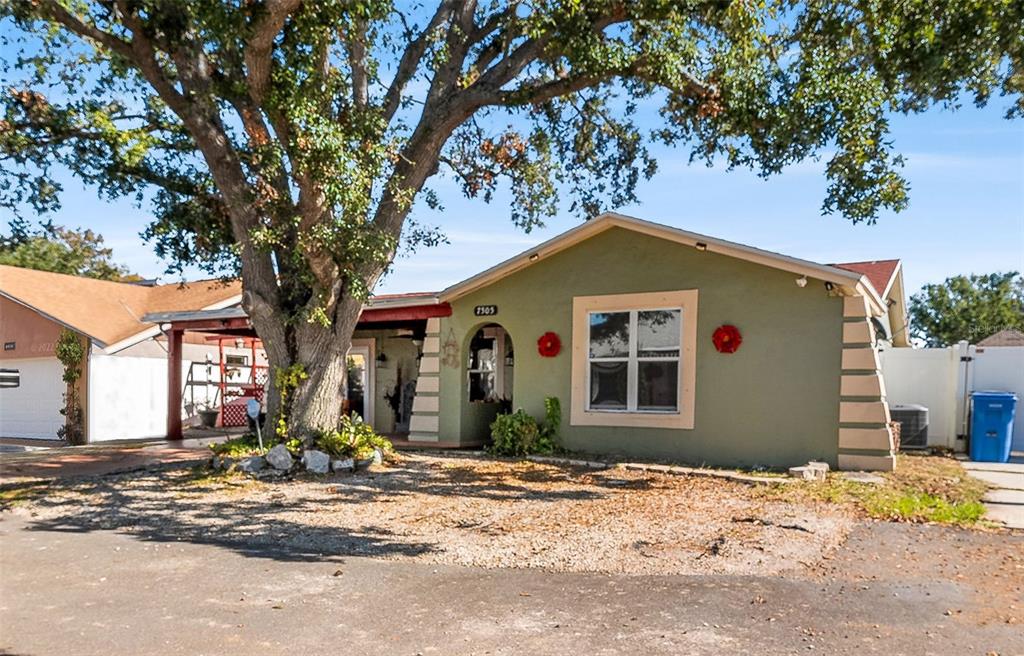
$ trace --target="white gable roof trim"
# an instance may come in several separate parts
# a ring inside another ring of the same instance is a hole
[[[837,285],[847,293],[866,296],[879,316],[885,312],[885,303],[865,276],[845,270],[675,228],[612,212],[606,212],[480,273],[447,288],[440,295],[441,300],[450,302],[574,245],[588,238],[612,228],[618,227],[685,245],[755,263],[803,276],[807,276]]]

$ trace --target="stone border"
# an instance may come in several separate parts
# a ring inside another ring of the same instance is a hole
[[[611,463],[558,457],[527,455],[526,461],[542,464],[560,465],[603,470],[610,469],[619,469],[679,476],[699,476],[717,478],[750,484],[788,484],[793,482],[797,479],[781,477],[763,477],[734,471],[660,464],[653,464],[629,462],[621,462]]]

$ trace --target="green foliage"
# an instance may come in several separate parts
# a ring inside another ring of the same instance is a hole
[[[151,204],[152,223],[138,227],[175,272],[187,265],[243,277],[255,328],[267,344],[275,367],[288,367],[306,343],[326,337],[348,339],[363,301],[401,251],[442,242],[444,235],[412,210],[441,208],[429,185],[456,183],[467,197],[490,201],[509,189],[511,220],[528,231],[565,208],[579,218],[637,202],[638,184],[658,170],[650,147],[664,143],[694,162],[747,168],[766,178],[808,158],[825,157],[828,185],[821,211],[867,222],[908,205],[908,188],[889,131],[889,115],[957,105],[965,96],[978,105],[1003,97],[1010,116],[1024,115],[1024,4],[1017,0],[770,0],[749,2],[710,0],[564,0],[407,3],[389,1],[251,2],[144,0],[116,4],[94,0],[7,0],[0,10],[0,209],[37,214],[58,209],[66,170],[107,198],[129,198]],[[311,375],[332,363],[306,361]],[[658,116],[654,131],[642,124]]]
[[[884,481],[879,484],[867,484],[847,480],[840,474],[830,474],[824,482],[801,482],[763,488],[760,493],[767,497],[792,501],[809,500],[855,506],[871,517],[893,521],[932,522],[969,526],[982,520],[985,510],[981,500],[987,489],[986,483],[970,476],[955,459],[940,457],[902,455],[898,457],[896,470],[883,476]]]
[[[241,458],[260,454],[260,447],[257,436],[251,432],[219,443],[210,444],[209,447],[214,454],[219,456],[235,458]]]
[[[82,338],[76,333],[64,327],[61,332],[55,345],[55,355],[64,367],[62,378],[68,385],[73,385],[81,376],[81,366],[85,356],[85,350],[82,344]]]
[[[490,426],[492,439],[490,451],[496,455],[511,456],[522,456],[532,454],[549,454],[558,450],[557,443],[561,418],[560,401],[555,397],[546,397],[545,402],[545,420],[541,425],[521,408],[510,414],[500,414]]]
[[[0,240],[0,264],[107,280],[124,281],[140,279],[128,273],[127,269],[112,262],[112,250],[103,246],[103,237],[88,230],[74,230],[48,223],[44,224],[37,230],[29,230],[25,222],[14,220],[9,223],[9,235]]]
[[[1024,330],[1024,277],[1017,272],[954,276],[939,284],[930,284],[911,297],[909,309],[912,335],[932,348],[948,346],[963,340],[975,343],[1003,329],[1012,328]]]
[[[71,444],[80,444],[84,442],[84,424],[77,386],[77,382],[80,378],[82,373],[82,363],[85,357],[85,349],[82,343],[82,338],[76,333],[65,328],[61,332],[55,345],[55,355],[64,367],[62,379],[66,384],[66,390],[64,394],[64,406],[60,412],[65,418],[65,424],[58,429],[57,436]]]
[[[281,409],[278,414],[276,430],[278,437],[285,442],[289,442],[289,433],[286,410],[290,397],[302,381],[309,377],[302,363],[296,363],[288,367],[275,369],[275,385],[279,395]],[[298,445],[294,448],[288,447],[293,450],[298,450]]]
[[[366,423],[357,415],[343,416],[340,429],[331,431],[325,431],[319,434],[314,443],[317,448],[335,458],[353,458],[357,460],[367,459],[373,456],[374,450],[379,450],[386,454],[390,453],[393,449],[391,442],[386,438],[376,433],[370,425]]]

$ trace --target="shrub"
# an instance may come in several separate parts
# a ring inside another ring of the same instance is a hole
[[[342,417],[341,427],[337,430],[324,432],[318,435],[314,443],[318,449],[336,458],[343,458],[366,459],[372,457],[375,449],[379,449],[386,454],[392,452],[393,446],[388,439],[376,433],[371,426],[363,421],[361,417],[355,415]]]
[[[492,444],[489,450],[494,454],[508,456],[521,456],[531,454],[549,454],[558,450],[557,441],[561,417],[560,402],[556,397],[547,397],[545,401],[545,420],[541,425],[521,408],[510,414],[499,414],[491,425]]]
[[[220,443],[209,444],[209,447],[215,455],[234,458],[239,458],[259,454],[260,450],[257,436],[251,432],[246,434]]]

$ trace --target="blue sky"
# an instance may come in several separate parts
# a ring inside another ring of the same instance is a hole
[[[1024,122],[1003,120],[1005,104],[997,99],[986,109],[967,106],[955,112],[936,109],[921,115],[892,118],[892,137],[907,160],[905,173],[911,185],[910,207],[902,213],[882,215],[876,225],[852,225],[840,216],[820,216],[820,206],[825,194],[824,162],[805,162],[765,181],[748,172],[688,165],[685,150],[657,149],[660,173],[640,186],[638,204],[615,209],[626,214],[823,263],[894,258],[903,258],[908,294],[922,285],[962,273],[983,273],[1000,270],[1024,270]],[[577,221],[566,213],[548,222],[548,227],[525,234],[509,221],[508,197],[499,193],[491,205],[462,198],[453,183],[434,181],[446,210],[440,213],[421,207],[416,213],[421,222],[441,225],[452,243],[400,258],[378,292],[437,291],[572,227]],[[68,179],[64,208],[53,218],[57,224],[90,228],[103,234],[118,260],[146,277],[162,276],[165,266],[138,236],[147,221],[147,212],[126,201],[111,203],[98,199],[95,193]]]

